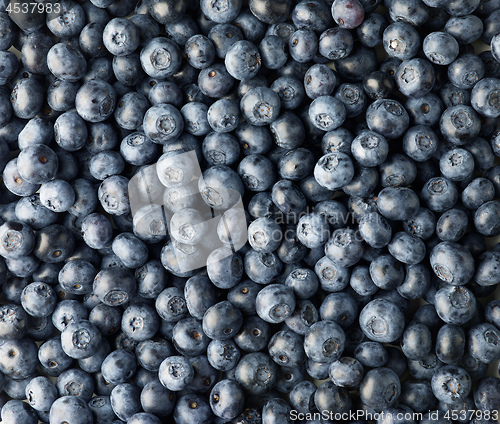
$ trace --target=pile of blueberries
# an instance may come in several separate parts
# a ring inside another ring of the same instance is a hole
[[[4,424],[334,424],[496,424],[500,407],[500,379],[496,376],[500,354],[500,300],[494,300],[500,280],[500,96],[500,0],[74,0],[30,3],[2,0],[0,4],[0,304],[0,416]]]

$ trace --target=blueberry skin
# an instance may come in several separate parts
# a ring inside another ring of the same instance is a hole
[[[157,296],[155,305],[158,313],[163,320],[171,322],[175,322],[183,318],[188,312],[185,300],[181,290],[176,287],[167,287]]]
[[[407,100],[405,106],[410,116],[417,125],[423,125],[432,126],[438,122],[443,109],[443,105],[441,99],[433,93],[430,93],[425,96],[417,99],[413,98]]]
[[[83,55],[79,49],[71,47],[70,45],[63,43],[58,43],[51,47],[47,54],[47,66],[51,73],[57,78],[62,81],[75,82],[81,79],[85,75],[87,64]]]
[[[136,341],[143,341],[149,339],[155,335],[158,330],[160,325],[158,316],[155,310],[150,306],[145,304],[137,303],[127,307],[123,313],[121,321],[121,327],[123,332],[132,339]]]
[[[500,260],[500,255],[496,252],[489,251],[483,253],[479,258],[476,267],[476,271],[474,277],[475,282],[482,286],[493,286],[499,283],[499,278],[496,269]]]
[[[284,179],[275,183],[272,188],[272,200],[275,206],[285,215],[293,215],[297,216],[306,208],[306,198],[297,186],[292,182]]]
[[[264,37],[259,45],[259,50],[262,63],[266,68],[271,69],[279,69],[284,66],[288,58],[286,48],[286,44],[285,40],[277,35],[267,35]]]
[[[383,47],[388,55],[403,60],[408,60],[415,56],[421,43],[419,34],[413,26],[405,22],[397,22],[389,25],[385,30],[383,36]]]
[[[269,354],[275,363],[283,367],[298,367],[304,362],[306,358],[304,350],[302,337],[292,331],[285,330],[276,332],[271,338],[268,345]]]
[[[483,33],[484,23],[483,25],[483,20],[474,15],[465,15],[463,16],[452,16],[446,23],[444,27],[444,31],[450,34],[461,44],[466,44],[471,43],[479,39]]]
[[[322,152],[325,154],[338,152],[348,154],[348,156],[351,152],[351,145],[354,137],[350,131],[343,127],[340,127],[332,131],[326,132],[322,138],[321,145]]]
[[[223,64],[217,63],[201,70],[198,76],[198,85],[201,92],[206,96],[218,99],[227,96],[230,92],[234,84],[234,80],[228,72]]]
[[[1,414],[2,422],[5,422],[7,424],[33,424],[38,423],[37,415],[34,409],[28,404],[20,400],[12,399],[4,403],[2,407]]]
[[[136,358],[133,352],[125,349],[119,349],[111,352],[104,360],[101,366],[101,371],[104,379],[110,383],[115,384],[122,384],[129,380],[136,371]]]
[[[452,403],[463,400],[469,393],[471,389],[471,378],[467,372],[462,368],[451,365],[445,365],[438,369],[432,377],[431,382],[432,390],[434,394],[441,402],[448,403]]]
[[[228,209],[234,206],[243,194],[243,184],[237,173],[227,166],[223,165],[216,165],[206,170],[198,181],[198,188],[205,203],[212,208],[217,210]]]
[[[403,61],[399,67],[396,74],[396,82],[401,93],[407,97],[412,98],[419,98],[424,96],[430,92],[434,85],[435,81],[435,75],[433,67],[427,60],[416,58]]]
[[[68,152],[74,152],[81,149],[87,141],[88,130],[84,120],[82,119],[80,115],[73,111],[68,111],[59,116],[54,124],[54,137],[57,143],[60,147]]]
[[[0,255],[6,258],[11,258],[13,259],[25,256],[31,253],[35,245],[35,235],[33,231],[29,226],[17,221],[7,221],[0,226]]]
[[[236,129],[239,124],[239,108],[236,102],[225,99],[220,99],[212,104],[209,108],[207,114],[207,119],[209,124],[213,131],[220,133],[227,133]]]
[[[98,198],[104,210],[111,215],[121,216],[130,213],[130,203],[128,195],[128,186],[129,180],[125,177],[121,175],[112,175],[104,180],[99,186],[98,191]]]
[[[122,383],[114,387],[110,395],[110,400],[113,411],[117,417],[125,421],[127,421],[135,414],[141,411],[140,396],[140,390],[138,387],[128,383]]]
[[[75,396],[87,402],[91,399],[94,389],[94,382],[91,375],[77,368],[73,368],[65,371],[58,376],[56,383],[57,390],[60,396]]]
[[[419,238],[411,235],[406,232],[400,232],[395,234],[388,246],[389,252],[398,260],[406,264],[412,265],[420,263],[424,258],[426,254],[426,250],[424,242]]]
[[[462,246],[456,243],[450,242],[442,242],[435,246],[431,252],[430,257],[430,264],[435,274],[442,280],[450,284],[459,286],[468,283],[474,275],[475,268],[474,264],[474,260],[470,252]]]
[[[359,361],[363,365],[367,367],[374,368],[381,367],[386,364],[388,359],[388,355],[387,351],[384,346],[380,343],[372,341],[367,341],[360,344],[355,348],[354,355],[355,359]]]
[[[113,253],[118,256],[125,266],[131,268],[137,268],[145,264],[148,258],[148,250],[145,244],[133,234],[125,232],[120,234],[113,240],[112,246]]]
[[[314,175],[316,180],[321,186],[331,190],[337,190],[348,184],[354,176],[354,167],[351,159],[346,153],[328,153],[320,158],[316,164],[314,170]]]
[[[159,151],[158,145],[150,140],[143,132],[136,132],[126,136],[122,141],[120,145],[120,154],[127,163],[140,166],[142,165],[151,164],[158,157]]]
[[[314,126],[315,127],[323,131],[332,131],[342,125],[346,117],[346,109],[341,101],[334,97],[325,95],[315,98],[309,107],[308,114],[309,118]]]
[[[479,361],[489,364],[497,361],[500,357],[500,350],[497,341],[500,336],[500,330],[490,323],[482,323],[477,325],[476,325],[469,330],[468,337],[468,347],[471,355]]]
[[[93,292],[98,298],[102,302],[110,306],[118,306],[127,302],[136,294],[136,283],[133,274],[128,270],[118,266],[113,266],[101,270],[95,277],[93,285]]]
[[[360,386],[360,394],[362,402],[370,408],[379,409],[384,409],[388,408],[396,402],[401,393],[401,384],[398,376],[395,372],[388,368],[380,367],[371,370],[367,372]]]
[[[371,261],[369,269],[371,279],[377,287],[386,290],[392,290],[400,286],[404,278],[404,269],[401,263],[392,256],[387,254],[383,254]]]
[[[176,43],[164,37],[157,37],[150,40],[142,49],[140,55],[141,64],[144,70],[150,77],[162,79],[174,75],[179,69],[181,65],[181,51]]]
[[[385,137],[375,132],[367,130],[363,131],[353,139],[351,146],[351,151],[352,155],[360,165],[367,167],[372,167],[380,165],[385,161],[389,152],[389,145]]]
[[[262,394],[273,388],[276,382],[278,374],[278,367],[271,359],[268,355],[262,352],[252,352],[243,356],[236,367],[234,373],[235,380],[248,392],[258,395]]]
[[[199,274],[188,279],[184,288],[184,296],[186,300],[186,304],[190,315],[198,319],[202,319],[205,312],[216,303],[217,298],[216,293],[210,280],[205,276]]]
[[[79,115],[88,122],[101,122],[108,118],[114,111],[116,103],[116,94],[112,86],[108,83],[102,80],[93,79],[87,82],[78,90],[75,100],[76,109]]]
[[[363,254],[364,247],[362,239],[359,236],[353,229],[345,228],[347,229],[339,229],[335,230],[328,241],[325,245],[325,255],[333,262],[341,266],[346,267],[352,266],[358,262]]]
[[[37,365],[37,350],[35,342],[27,338],[23,338],[18,340],[6,340],[0,347],[1,358],[0,363],[0,370],[6,377],[17,380],[22,380],[34,375]],[[14,351],[14,355],[10,354]]]
[[[281,102],[279,97],[272,89],[265,87],[259,87],[252,89],[241,98],[240,107],[243,115],[250,124],[260,126],[272,123],[279,116]]]
[[[330,363],[338,359],[342,354],[345,348],[346,338],[344,331],[337,323],[330,321],[320,321],[311,325],[304,336],[304,350],[307,357],[313,361],[318,362],[328,362]]]
[[[6,94],[1,97],[2,101],[1,107],[0,122],[5,125],[9,122],[12,115],[19,118],[28,119],[34,118],[41,110],[44,98],[40,84],[36,79],[26,78],[20,80],[14,87],[10,96],[10,104],[9,106]]]
[[[397,138],[403,135],[409,126],[409,116],[405,108],[398,102],[394,100],[384,99],[380,99],[371,104],[368,108],[366,114],[366,119],[369,129],[379,133],[385,137],[392,139]]]
[[[318,260],[314,267],[315,272],[319,279],[321,288],[329,292],[335,292],[344,289],[349,283],[350,269],[333,261],[326,256],[325,256]]]
[[[243,35],[240,29],[234,25],[230,24],[219,24],[212,27],[208,33],[208,37],[214,45],[216,54],[219,58],[224,58],[227,52],[232,45],[236,42],[244,39]]]
[[[323,215],[314,212],[300,218],[297,227],[297,232],[296,232],[298,240],[304,245],[309,248],[316,248],[324,245],[328,240],[331,234],[327,220]]]
[[[408,129],[403,138],[403,151],[412,159],[419,162],[425,161],[431,158],[438,149],[438,138],[434,131],[430,127],[422,125],[418,125]]]
[[[361,311],[359,318],[361,329],[366,336],[371,340],[386,343],[391,343],[397,340],[402,335],[404,328],[404,316],[395,303],[384,299],[377,299],[369,302]]]
[[[356,33],[361,44],[367,47],[372,48],[382,44],[383,40],[383,32],[387,24],[386,18],[380,14],[375,12],[365,15],[365,19],[363,21],[356,29]]]
[[[457,57],[459,53],[459,44],[455,38],[447,32],[432,32],[425,37],[423,41],[423,49],[426,56],[431,62],[440,65],[450,65]]]
[[[292,389],[289,395],[290,403],[293,409],[299,412],[305,413],[312,412],[313,405],[314,399],[314,393],[316,390],[316,386],[311,381],[305,380],[296,384]]]
[[[459,365],[465,351],[466,337],[464,330],[461,326],[450,324],[445,324],[440,329],[437,335],[435,348],[438,359],[442,362],[448,365]]]
[[[474,224],[478,232],[484,236],[488,237],[492,237],[497,236],[500,232],[500,222],[499,217],[500,205],[500,201],[496,200],[492,200],[481,205],[476,211],[474,215]]]
[[[371,212],[362,217],[359,222],[359,232],[364,241],[372,247],[377,248],[381,248],[388,245],[392,237],[392,230],[388,222],[383,216],[376,212]]]
[[[231,420],[241,413],[243,409],[244,399],[244,394],[242,389],[239,384],[232,380],[225,379],[218,382],[213,388],[210,394],[209,400],[211,409],[216,416],[227,420]]]
[[[474,389],[474,402],[477,408],[484,411],[489,410],[494,410],[498,409],[499,401],[498,392],[499,394],[499,382],[498,378],[490,377],[485,377],[480,380],[477,385]]]
[[[65,328],[61,334],[61,345],[64,352],[69,356],[76,359],[86,358],[92,356],[97,350],[101,342],[101,334],[95,325],[85,319],[74,323],[71,323]]]
[[[175,422],[179,424],[201,424],[205,422],[209,422],[213,418],[213,414],[207,400],[202,396],[198,394],[186,394],[178,399],[173,414]]]
[[[88,131],[84,121],[75,111],[67,111],[58,117],[54,125],[54,136],[57,144],[66,151],[73,152],[82,148],[85,144],[87,140]]]
[[[231,166],[236,162],[240,154],[240,146],[236,137],[230,134],[225,134],[226,131],[217,132],[213,131],[207,135],[203,141],[202,147],[203,157],[208,161],[210,165],[226,165]],[[222,120],[228,118],[227,114]],[[229,103],[233,104],[232,102],[228,101]]]
[[[270,284],[258,292],[256,299],[256,311],[259,317],[265,321],[274,324],[284,322],[286,318],[292,314],[296,305],[295,297],[292,289],[281,284]]]
[[[321,64],[317,64],[310,67],[307,71],[304,78],[304,87],[307,96],[313,100],[322,96],[329,96],[334,90],[336,83],[336,78],[334,73],[328,66]]]
[[[298,79],[292,76],[281,76],[274,81],[271,85],[271,89],[279,96],[281,103],[281,107],[285,110],[293,110],[297,108],[301,103],[305,95],[305,91],[302,82]]]
[[[29,318],[26,312],[20,306],[13,304],[5,304],[0,307],[0,315],[1,319],[0,324],[0,336],[4,339],[22,339],[29,328]]]
[[[468,219],[466,213],[459,209],[451,209],[444,213],[438,220],[436,228],[436,232],[440,240],[444,241],[455,242],[459,241],[464,234],[467,228],[468,223]]]
[[[303,142],[305,138],[305,128],[300,118],[292,112],[288,111],[283,113],[279,116],[271,123],[270,128],[271,134],[274,139],[274,141],[279,148],[274,151],[279,152],[277,157],[281,157],[282,149],[294,149],[300,146]]]
[[[406,327],[401,339],[401,347],[404,354],[409,360],[416,360],[423,359],[431,352],[432,344],[432,337],[429,328],[420,322],[411,321]]]
[[[6,164],[2,174],[5,187],[9,191],[6,193],[11,193],[18,196],[30,196],[36,193],[40,186],[37,184],[30,183],[21,176],[18,170],[18,158],[14,158]]]
[[[270,253],[274,251],[278,248],[282,241],[283,236],[281,228],[277,223],[270,218],[262,217],[253,221],[248,227],[248,240],[252,248],[256,251],[262,253]]]
[[[21,304],[26,312],[30,315],[36,317],[46,317],[52,314],[57,303],[56,294],[52,288],[52,287],[44,283],[38,282],[33,282],[24,288],[21,294]]]
[[[447,323],[459,325],[464,324],[473,318],[476,311],[476,300],[471,291],[464,287],[447,285],[436,292],[435,297],[435,304],[436,311],[441,319]]]
[[[234,336],[241,327],[243,320],[241,312],[229,301],[222,301],[210,307],[205,313],[203,317],[203,330],[206,335],[212,339],[226,340]]]
[[[360,84],[348,83],[344,83],[339,86],[335,93],[334,97],[342,102],[346,110],[346,117],[349,118],[355,117],[361,115],[366,109],[368,101],[367,96],[362,88]]]
[[[466,144],[471,141],[479,135],[481,125],[479,118],[472,107],[464,105],[458,105],[447,108],[443,113],[440,120],[440,129],[446,139],[453,144],[458,145]]]
[[[444,212],[452,208],[456,204],[459,195],[456,187],[454,183],[448,179],[443,177],[435,177],[428,180],[425,184],[422,190],[421,195],[422,200],[431,211],[436,212]]]
[[[322,56],[331,60],[336,60],[346,58],[352,52],[354,44],[352,35],[347,29],[336,27],[327,29],[319,36],[319,46],[318,48],[319,52]]]
[[[112,240],[112,225],[108,218],[101,214],[97,213],[91,213],[84,218],[81,225],[82,236],[85,243],[90,247],[94,249],[100,249],[109,246]]]
[[[500,88],[500,81],[496,78],[484,78],[474,85],[471,94],[471,104],[475,111],[479,113],[480,115],[493,118],[500,116],[500,108],[497,104],[498,92]]]
[[[416,193],[411,189],[404,187],[387,187],[379,192],[376,202],[377,209],[381,215],[390,220],[404,221],[413,217],[417,214],[420,205]]]

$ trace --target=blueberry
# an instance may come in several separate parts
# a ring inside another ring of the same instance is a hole
[[[38,418],[36,413],[34,409],[28,404],[20,400],[11,399],[5,403],[2,407],[1,411],[1,415],[2,421],[8,424],[12,424],[16,423],[23,424],[34,424],[38,422]],[[86,421],[89,423],[91,421]]]
[[[360,326],[365,335],[373,341],[386,342],[392,342],[396,340],[402,335],[404,328],[404,321],[403,314],[393,302],[383,299],[377,299],[369,302],[362,310],[359,317]]]
[[[79,49],[64,43],[58,43],[51,47],[47,54],[47,66],[51,73],[57,78],[62,81],[75,82],[83,78],[87,68],[87,64],[83,55]]]
[[[331,131],[336,129],[345,121],[346,113],[346,109],[341,101],[331,96],[326,95],[315,98],[309,107],[308,115],[313,125],[317,128],[323,131]]]
[[[385,30],[383,36],[383,46],[386,52],[389,56],[404,60],[410,59],[415,56],[418,50],[418,46],[420,45],[420,36],[413,26],[406,22],[397,22],[389,25]]]
[[[431,252],[430,257],[430,263],[434,272],[441,280],[454,285],[463,285],[470,281],[474,274],[474,260],[470,252],[460,245],[452,242],[442,242],[435,246]]]
[[[437,335],[436,344],[436,354],[440,361],[449,365],[458,365],[464,355],[466,339],[465,332],[461,326],[450,324],[445,324],[440,329]]]
[[[471,388],[471,379],[467,372],[462,368],[451,365],[445,365],[436,371],[431,380],[432,390],[435,396],[441,401],[447,403],[452,403],[463,400],[469,393]]]
[[[476,16],[467,14],[462,16],[453,16],[448,19],[444,28],[445,32],[452,35],[460,44],[465,44],[473,42],[479,39],[483,32],[484,25],[482,20]]]
[[[401,93],[410,98],[419,98],[428,94],[434,85],[435,81],[435,74],[432,65],[424,59],[415,58],[413,59],[403,61],[399,67],[396,74],[396,82]]]
[[[492,200],[481,205],[476,211],[474,217],[474,224],[478,232],[483,235],[489,237],[498,235],[500,232],[500,227],[498,217],[498,212],[500,208],[500,201]]]
[[[459,46],[457,40],[448,32],[434,32],[429,34],[424,38],[423,43],[424,55],[433,63],[440,65],[449,65],[456,59],[459,53]]]
[[[500,332],[493,324],[487,323],[483,323],[474,326],[469,330],[468,339],[468,345],[470,353],[473,357],[482,362],[488,364],[497,361],[500,355],[500,352],[498,348],[498,341],[500,336]]]
[[[389,150],[389,146],[386,138],[372,131],[364,131],[355,137],[351,145],[351,151],[353,156],[360,165],[370,167],[381,165],[387,157]]]
[[[442,320],[449,324],[464,324],[473,318],[476,310],[476,299],[470,290],[464,287],[447,285],[436,292],[435,297],[435,305],[436,311]]]
[[[365,16],[364,9],[362,5],[359,0],[335,0],[332,5],[332,9],[331,10],[333,18],[338,25],[342,28],[349,29],[353,29],[358,27],[363,21]]]
[[[241,313],[230,301],[223,301],[211,306],[205,313],[203,317],[203,330],[206,335],[212,339],[226,340],[234,336],[241,327],[243,320]]]
[[[122,383],[113,388],[110,395],[110,400],[113,411],[117,417],[127,421],[135,414],[141,411],[140,396],[140,390],[138,387],[128,383]]]
[[[474,402],[477,408],[484,411],[489,410],[493,410],[498,409],[498,393],[499,379],[492,377],[487,377],[480,380],[477,387],[474,390]]]
[[[8,105],[6,96],[3,94],[2,98],[0,120],[4,125],[10,120],[12,114],[17,117],[25,119],[29,119],[33,118],[41,111],[43,103],[44,97],[40,83],[34,79],[26,78],[20,80],[14,87],[10,96],[10,100],[12,108]]]
[[[203,69],[198,76],[198,85],[201,93],[211,98],[221,98],[228,95],[234,84],[234,80],[228,72],[223,64],[216,63]]]
[[[379,409],[384,409],[389,407],[395,403],[401,394],[401,384],[399,378],[395,372],[388,368],[380,367],[371,370],[367,372],[360,386],[360,395],[363,403],[372,408]]]
[[[405,108],[397,101],[385,99],[380,99],[371,104],[368,108],[366,116],[369,129],[379,133],[385,137],[391,139],[401,137],[407,129],[409,125],[409,117]]]

